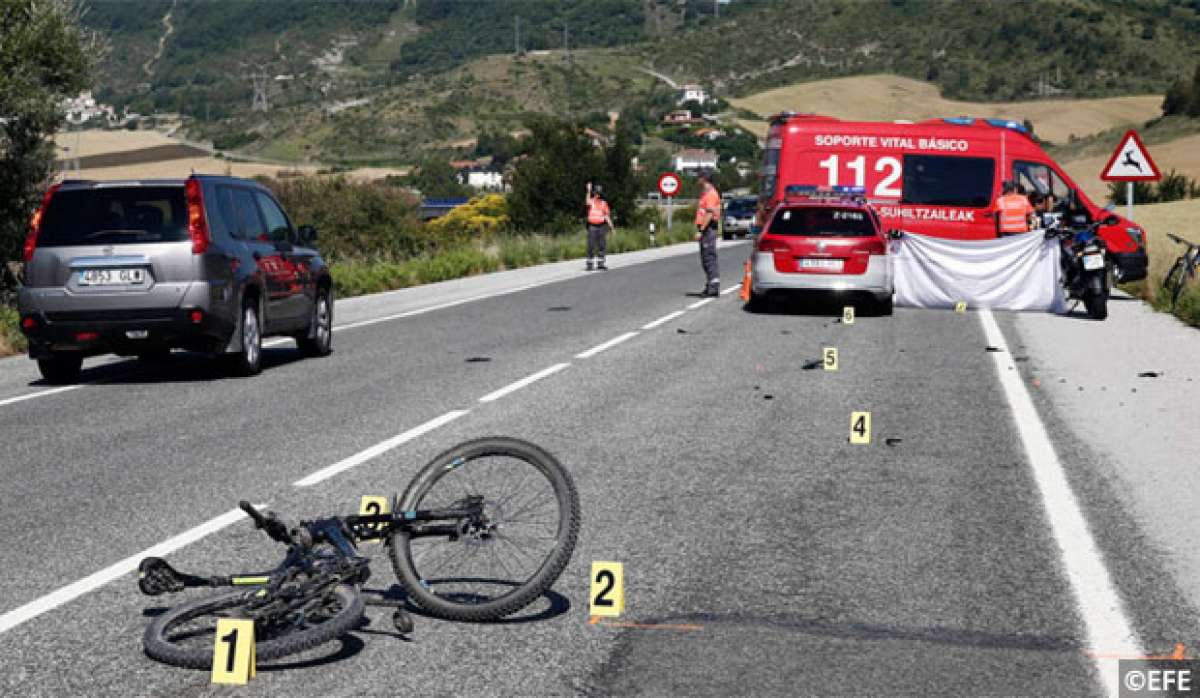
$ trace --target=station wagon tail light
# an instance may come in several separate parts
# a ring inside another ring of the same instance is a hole
[[[185,189],[188,217],[188,229],[192,244],[192,253],[201,254],[207,251],[210,241],[210,237],[204,211],[201,181],[191,178],[186,181]]]
[[[23,253],[23,258],[26,263],[30,262],[37,244],[37,240],[40,234],[43,220],[45,213],[52,198],[61,185],[56,183],[50,187],[46,192],[44,196],[40,207],[33,215],[30,222],[30,229],[24,244]]]
[[[762,235],[758,241],[757,250],[765,253],[782,252],[786,252],[790,250],[790,246],[787,241],[777,238],[773,238],[768,235]]]

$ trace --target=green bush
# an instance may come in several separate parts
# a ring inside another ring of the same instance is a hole
[[[319,232],[317,247],[331,262],[354,261],[398,261],[424,254],[446,245],[422,224],[418,215],[419,202],[407,192],[384,184],[353,181],[342,177],[299,177],[286,179],[261,179],[274,192],[297,225],[313,225]]]
[[[0,304],[0,356],[24,351],[26,347],[26,339],[19,329],[19,316],[15,308],[7,305]]]

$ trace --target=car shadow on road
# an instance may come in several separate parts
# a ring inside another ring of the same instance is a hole
[[[111,385],[125,385],[171,383],[208,382],[226,379],[237,380],[228,371],[219,359],[200,353],[175,351],[166,359],[153,362],[144,362],[134,359],[120,361],[91,369],[85,369],[80,376],[80,383],[101,383]],[[297,348],[281,347],[262,350],[261,365],[264,372],[303,360],[304,356]],[[35,386],[54,387],[50,383],[40,380],[29,384]]]

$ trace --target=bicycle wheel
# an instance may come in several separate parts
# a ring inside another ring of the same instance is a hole
[[[1186,267],[1186,257],[1180,256],[1163,279],[1163,287],[1171,299],[1172,307],[1176,303],[1184,285],[1184,279]]]
[[[156,618],[147,626],[143,639],[145,653],[153,659],[179,667],[200,669],[211,667],[217,622],[223,618],[245,618],[244,609],[254,594],[243,589],[226,591],[216,595],[194,600],[171,609]],[[364,612],[364,602],[356,587],[341,584],[316,607],[303,614],[302,618],[276,624],[257,622],[255,626],[255,652],[258,661],[275,659],[305,651],[335,639],[356,626]]]
[[[413,537],[406,531],[398,530],[389,537],[389,550],[396,574],[418,607],[433,615],[454,620],[478,621],[495,620],[524,608],[552,585],[569,561],[576,542],[580,520],[578,496],[570,474],[553,456],[531,443],[511,438],[491,437],[462,443],[435,458],[420,472],[397,502],[396,511],[452,508],[466,496],[484,497],[484,520],[480,526],[465,521],[461,523],[458,537]]]

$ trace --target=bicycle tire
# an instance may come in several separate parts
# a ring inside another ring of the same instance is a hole
[[[207,614],[229,609],[243,602],[247,597],[247,591],[243,589],[227,591],[176,606],[156,618],[147,626],[143,638],[144,652],[151,658],[164,663],[184,668],[205,669],[211,667],[213,652],[211,644],[202,644],[195,647],[184,647],[166,638],[173,627]],[[255,641],[256,660],[260,661],[276,659],[312,649],[337,638],[357,626],[364,612],[364,601],[358,589],[349,585],[340,585],[334,590],[342,604],[342,609],[326,622],[270,640]]]
[[[577,540],[580,523],[580,512],[577,492],[570,474],[557,459],[536,445],[522,440],[504,437],[488,437],[462,443],[438,455],[420,471],[396,502],[396,511],[410,511],[418,509],[423,498],[440,479],[470,461],[491,456],[505,457],[523,461],[540,471],[549,482],[559,507],[554,547],[530,577],[499,597],[482,603],[461,602],[437,593],[416,568],[413,560],[412,539],[407,531],[397,529],[388,538],[388,549],[397,577],[417,606],[430,615],[451,620],[479,622],[497,620],[526,607],[553,585],[570,559]]]
[[[1175,305],[1184,285],[1184,276],[1186,261],[1185,256],[1180,256],[1168,272],[1163,281],[1163,287],[1167,292],[1170,298],[1172,306]]]

